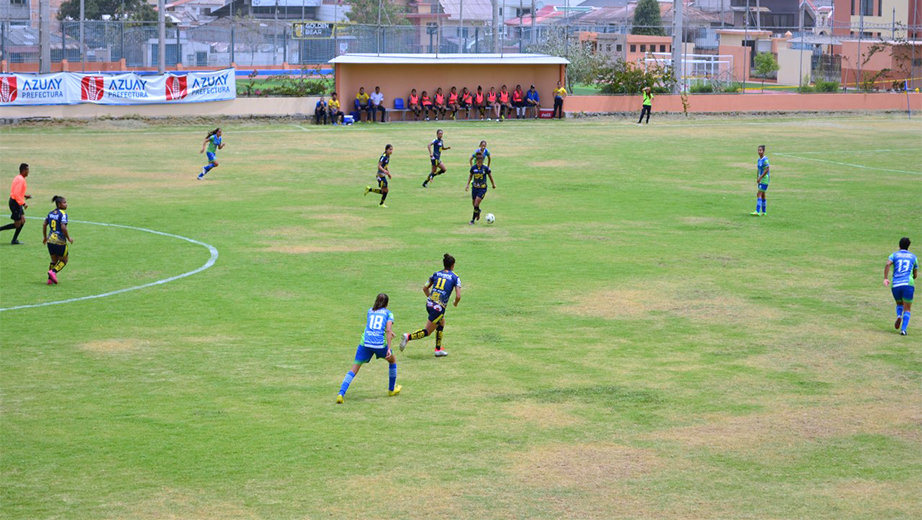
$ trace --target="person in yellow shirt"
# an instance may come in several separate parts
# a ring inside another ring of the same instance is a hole
[[[25,203],[26,199],[31,199],[31,195],[26,194],[27,188],[26,178],[29,174],[29,165],[22,162],[19,168],[19,173],[12,182],[10,192],[9,205],[11,212],[11,219],[13,223],[0,227],[0,231],[16,228],[11,243],[16,246],[23,243],[17,240],[20,233],[25,222],[24,210],[29,206]]]
[[[337,125],[337,117],[340,123],[342,123],[344,119],[344,114],[340,108],[341,105],[336,92],[331,93],[331,98],[327,104],[328,107],[329,117],[332,121],[332,125]]]
[[[554,106],[552,118],[557,115],[558,119],[562,118],[563,112],[562,108],[564,99],[567,95],[566,89],[562,86],[560,81],[557,81],[557,88],[553,89],[554,97]]]
[[[653,96],[650,87],[645,87],[642,92],[643,96],[643,101],[642,110],[637,125],[641,124],[645,114],[646,116],[646,124],[649,124],[650,115],[652,110],[652,104]]]
[[[364,87],[360,87],[359,91],[355,98],[355,107],[356,111],[360,112],[360,119],[363,111],[367,113],[366,122],[370,122],[372,117],[372,108],[370,102],[370,96],[365,92]]]

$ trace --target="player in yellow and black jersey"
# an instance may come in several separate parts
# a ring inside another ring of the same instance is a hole
[[[379,188],[371,188],[371,186],[366,186],[365,191],[365,196],[370,192],[381,194],[381,198],[379,206],[383,208],[387,207],[384,202],[388,194],[388,180],[392,178],[388,168],[390,157],[393,152],[393,145],[387,144],[383,153],[379,159],[377,168],[376,179]]]
[[[57,275],[66,265],[68,261],[68,243],[73,243],[73,239],[70,237],[67,226],[68,221],[67,212],[67,202],[64,197],[55,195],[51,200],[56,204],[56,208],[48,214],[43,225],[43,243],[47,244],[51,259],[48,274],[48,285],[58,284]]]

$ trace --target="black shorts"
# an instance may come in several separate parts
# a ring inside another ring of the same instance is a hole
[[[20,221],[24,216],[24,209],[15,199],[11,198],[9,200],[9,206],[11,213],[10,219],[14,221]]]
[[[458,103],[460,108],[464,109],[468,108],[469,105],[466,102],[462,101]]]
[[[428,320],[433,323],[438,324],[444,317],[445,313],[445,309],[440,303],[436,303],[429,300],[427,303],[427,307]]]
[[[378,187],[382,189],[384,189],[388,188],[388,179],[385,177],[377,177]]]
[[[68,252],[68,248],[67,244],[54,244],[48,243],[47,245],[49,253],[56,256],[62,257],[67,256]]]
[[[441,162],[440,157],[435,157],[437,158],[431,159],[431,165],[434,166],[438,166]]]
[[[474,199],[481,198],[481,199],[485,198],[485,197],[487,193],[487,189],[486,187],[480,188],[474,187],[472,190],[472,199]]]

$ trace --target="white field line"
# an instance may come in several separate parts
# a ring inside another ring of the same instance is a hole
[[[132,226],[84,221],[72,220],[69,222],[126,229],[145,232],[182,240],[207,248],[210,253],[210,257],[206,263],[198,268],[178,275],[141,285],[121,289],[100,294],[86,296],[36,304],[21,305],[4,308],[0,308],[0,312],[70,303],[107,297],[167,283],[199,273],[213,266],[218,258],[218,250],[210,245],[190,238],[158,231]],[[26,217],[31,219],[42,220],[41,217]]]
[[[862,169],[898,173],[904,173],[918,175],[922,174],[922,170],[915,171],[881,168],[855,164],[807,157],[803,157],[795,155],[783,153],[774,153],[778,156],[802,160],[818,162]]]

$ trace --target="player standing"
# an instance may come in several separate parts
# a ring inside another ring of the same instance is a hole
[[[490,168],[483,164],[484,156],[481,152],[476,152],[476,164],[470,168],[470,174],[465,190],[467,192],[473,182],[472,200],[473,206],[473,215],[469,224],[474,225],[475,221],[479,220],[481,212],[480,205],[487,192],[486,179],[488,176],[494,190],[496,189]]]
[[[49,267],[47,285],[58,284],[57,275],[66,265],[68,261],[68,242],[72,244],[74,240],[70,237],[67,226],[68,221],[67,212],[67,202],[64,197],[55,195],[51,200],[56,204],[56,208],[48,213],[43,225],[43,243],[47,245],[51,259]],[[47,231],[50,226],[50,233]]]
[[[222,142],[222,132],[220,128],[217,128],[207,134],[205,141],[204,139],[200,153],[204,153],[207,145],[208,150],[206,155],[208,159],[208,163],[203,167],[202,171],[197,177],[198,180],[202,180],[203,178],[210,170],[219,166],[219,164],[216,160],[216,154],[218,149],[223,149],[224,145]]]
[[[470,166],[473,166],[475,160],[478,153],[482,154],[485,158],[487,167],[490,167],[491,163],[491,156],[489,151],[487,148],[487,143],[485,140],[481,140],[479,147],[472,155],[469,162]]]
[[[770,170],[768,158],[765,155],[765,145],[759,145],[757,150],[759,157],[757,164],[757,201],[756,210],[750,215],[757,216],[767,216],[766,193],[769,185],[770,177]]]
[[[444,174],[447,170],[441,161],[440,156],[442,151],[450,149],[450,147],[444,145],[443,138],[443,131],[439,128],[437,131],[437,138],[429,143],[428,148],[431,164],[431,170],[427,178],[422,185],[422,187],[427,188],[429,182],[433,180],[435,176]]]
[[[355,376],[363,364],[371,361],[372,357],[383,358],[389,363],[389,373],[388,396],[397,396],[403,387],[396,385],[397,369],[396,359],[389,346],[394,336],[393,330],[394,314],[387,309],[389,299],[387,294],[382,293],[377,296],[372,308],[367,313],[365,330],[361,341],[357,349],[353,367],[345,376],[336,399],[336,404],[343,404],[344,396]]]
[[[892,294],[896,303],[896,320],[893,327],[899,330],[901,335],[907,335],[907,329],[910,318],[910,311],[914,293],[914,280],[917,276],[918,264],[918,257],[908,251],[911,242],[908,237],[902,237],[899,243],[900,250],[890,255],[884,269],[884,286],[890,285],[889,273],[890,265],[894,266],[892,281]]]
[[[392,144],[387,144],[384,152],[379,159],[377,168],[376,179],[378,184],[378,188],[372,188],[366,185],[365,192],[365,196],[370,192],[381,194],[381,200],[379,206],[383,208],[387,208],[384,202],[388,194],[388,179],[393,178],[389,172],[388,167],[393,148]]]
[[[427,298],[427,308],[428,318],[425,327],[414,332],[403,334],[399,350],[404,350],[408,341],[426,337],[436,330],[435,357],[443,357],[448,355],[447,351],[442,349],[442,341],[445,322],[444,317],[450,296],[453,290],[455,291],[454,305],[456,308],[461,298],[460,290],[461,286],[460,279],[453,271],[455,260],[451,255],[446,253],[443,258],[443,270],[434,273],[423,287],[423,291]]]
[[[11,211],[10,219],[14,222],[0,227],[0,231],[16,228],[11,243],[13,245],[20,245],[23,243],[17,240],[25,221],[24,211],[28,206],[25,201],[32,198],[26,193],[27,189],[26,177],[29,175],[29,165],[25,163],[21,163],[19,169],[19,173],[12,181],[10,190],[9,207]]]

